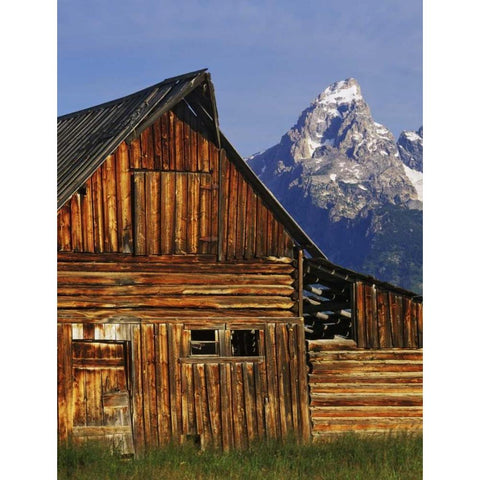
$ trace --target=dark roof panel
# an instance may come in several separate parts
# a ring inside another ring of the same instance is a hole
[[[103,162],[108,155],[112,153],[121,142],[134,131],[137,126],[153,111],[162,110],[166,111],[206,79],[206,68],[177,77],[171,78],[135,93],[100,105],[58,117],[57,124],[57,208],[61,208],[68,200],[88,179]]]

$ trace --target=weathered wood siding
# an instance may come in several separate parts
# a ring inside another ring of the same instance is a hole
[[[366,434],[400,430],[418,431],[422,429],[422,349],[391,349],[369,350],[343,345],[335,345],[335,341],[310,341],[308,354],[311,367],[309,375],[310,405],[313,438],[352,431]]]
[[[355,285],[355,302],[354,337],[359,348],[375,349],[382,348],[423,348],[423,304],[413,299],[382,288],[359,281]]]
[[[226,449],[247,446],[257,439],[285,437],[293,431],[305,440],[311,436],[306,383],[307,379],[306,365],[304,361],[305,349],[302,319],[287,319],[227,319],[219,317],[201,320],[195,319],[157,319],[156,323],[130,323],[126,322],[107,324],[68,323],[65,317],[59,327],[59,334],[62,338],[62,346],[59,350],[59,363],[63,367],[63,379],[69,378],[70,351],[76,340],[88,340],[125,342],[131,347],[131,364],[130,395],[132,407],[133,436],[137,451],[174,441],[182,442],[191,437],[200,441],[202,445],[212,445]],[[223,329],[227,332],[236,329],[257,329],[260,333],[259,356],[250,357],[204,357],[190,355],[189,330],[196,328]],[[79,397],[72,382],[62,382],[70,392],[62,393],[59,414],[62,423],[74,424],[75,398]],[[84,389],[95,390],[95,385],[87,384]],[[68,434],[66,426],[63,431]]]
[[[206,316],[203,311],[215,311],[219,314],[224,314],[228,311],[242,310],[249,311],[251,315],[295,316],[293,310],[297,296],[294,285],[296,272],[291,260],[286,263],[272,260],[258,260],[240,263],[216,262],[207,257],[164,256],[148,257],[113,255],[59,254],[58,267],[58,308],[62,311],[68,309],[99,312],[105,309],[124,311],[129,308],[136,316],[142,317],[141,310],[157,308],[156,314],[185,315],[184,309],[190,309],[189,314],[199,317]]]
[[[265,256],[293,256],[293,241],[263,202],[222,151],[217,148],[208,129],[189,109],[185,103],[181,103],[144,130],[128,144],[124,142],[113,152],[78,192],[58,211],[58,249],[65,252],[118,253],[133,253],[137,255],[214,254],[229,259],[246,259]]]

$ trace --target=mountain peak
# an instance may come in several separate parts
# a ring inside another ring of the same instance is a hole
[[[348,79],[336,82],[327,87],[316,99],[315,103],[320,105],[321,104],[325,105],[334,104],[339,105],[347,103],[350,103],[355,100],[363,100],[359,83],[355,78],[349,78]]]

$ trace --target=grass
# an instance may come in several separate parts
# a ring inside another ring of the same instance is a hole
[[[96,444],[87,444],[80,446],[59,446],[58,451],[58,480],[149,480],[166,478],[170,480],[294,480],[298,479],[321,480],[413,480],[422,479],[422,435],[390,435],[367,438],[362,438],[349,433],[334,440],[298,446],[294,441],[282,442],[262,442],[243,451],[222,452],[211,450],[200,450],[193,445],[169,446],[148,453],[140,458],[127,460],[111,454],[106,448]]]

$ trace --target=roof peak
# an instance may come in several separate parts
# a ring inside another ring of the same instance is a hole
[[[147,91],[176,82],[184,81],[190,77],[194,78],[207,72],[208,68],[204,68],[202,69],[179,75],[167,78],[162,81],[141,89],[137,91],[118,98],[106,101],[96,105],[87,107],[79,110],[67,113],[57,117],[57,120],[62,120],[67,118],[70,116],[74,116],[78,114],[110,106],[114,104],[136,96],[145,94]]]

